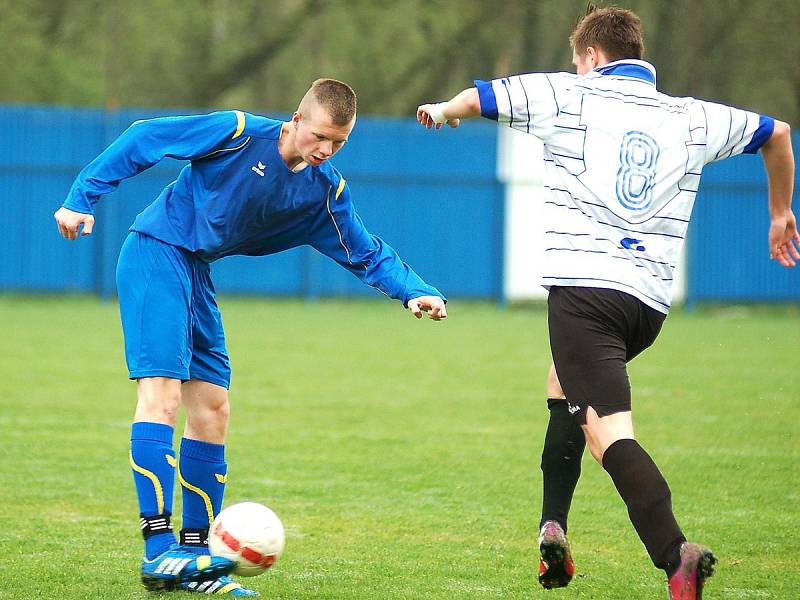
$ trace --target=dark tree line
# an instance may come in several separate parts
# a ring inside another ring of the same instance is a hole
[[[471,80],[533,70],[571,70],[571,53],[566,39],[586,4],[585,0],[463,0],[459,2],[436,0],[87,0],[0,0],[0,102],[114,106],[238,107],[261,112],[290,112],[312,79],[325,75],[349,81],[358,92],[362,113],[408,116],[422,100],[445,99],[470,84]],[[770,114],[800,125],[800,1],[791,0],[621,0],[616,3],[639,12],[645,26],[646,57],[658,66],[660,88],[670,93],[713,99]]]

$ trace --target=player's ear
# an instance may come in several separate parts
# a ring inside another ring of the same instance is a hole
[[[588,55],[590,64],[592,69],[598,65],[598,54],[596,49],[589,45],[586,49],[586,54]]]
[[[301,113],[297,111],[295,111],[292,116],[291,122],[296,126],[294,127],[298,126],[302,117]]]

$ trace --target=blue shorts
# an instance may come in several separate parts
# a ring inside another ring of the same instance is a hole
[[[220,312],[215,300],[215,290],[211,280],[209,264],[189,252],[136,232],[130,232],[121,249],[116,272],[116,279],[128,370],[131,380],[146,377],[164,377],[182,380],[197,379],[229,388],[231,372]]]

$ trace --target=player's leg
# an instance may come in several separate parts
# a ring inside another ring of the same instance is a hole
[[[208,264],[198,259],[193,259],[188,262],[192,284],[192,320],[191,324],[192,352],[189,368],[189,380],[183,386],[182,400],[186,413],[186,426],[180,447],[179,474],[182,489],[183,511],[183,527],[181,531],[181,543],[197,548],[206,549],[208,528],[221,509],[227,475],[224,447],[228,424],[229,412],[228,390],[231,372],[221,315],[215,299],[215,293]]]
[[[191,285],[182,251],[146,236],[131,233],[124,243],[117,267],[117,284],[129,376],[137,381],[137,404],[131,435],[130,461],[140,508],[140,521],[145,542],[145,555],[142,561],[142,581],[148,589],[172,589],[184,581],[228,573],[234,565],[228,560],[204,558],[200,560],[195,556],[178,550],[170,524],[175,478],[175,455],[172,444],[175,421],[181,394],[181,380],[187,379],[192,344],[188,334],[191,317],[189,303]]]
[[[585,446],[585,437],[580,425],[575,422],[569,411],[569,407],[556,373],[554,365],[551,365],[548,375],[547,384],[549,419],[542,452],[541,467],[543,474],[543,502],[540,526],[549,520],[557,521],[564,531],[567,532],[567,517],[576,485],[580,475],[581,459]]]
[[[181,544],[206,550],[209,528],[214,518],[221,510],[227,476],[227,467],[224,444],[229,412],[228,393],[226,388],[204,381],[193,379],[183,385],[183,402],[186,413],[186,426],[181,440],[179,462],[179,480],[181,485],[183,513],[183,526],[180,533]]]
[[[586,423],[585,428],[590,449],[597,460],[609,474],[627,507],[630,519],[656,567],[665,570],[670,577],[680,564],[680,547],[686,540],[672,512],[671,493],[667,483],[654,461],[633,437],[633,429],[630,411],[600,416],[591,405],[586,408]]]
[[[542,451],[541,468],[543,475],[543,493],[539,543],[540,556],[539,567],[539,582],[546,588],[564,587],[572,580],[575,570],[566,536],[568,514],[576,485],[580,476],[581,460],[585,445],[585,437],[581,428],[571,416],[567,402],[553,365],[550,366],[547,382],[549,420]]]
[[[551,294],[550,311],[551,343],[555,363],[569,402],[579,408],[575,415],[583,424],[590,450],[609,474],[628,509],[628,513],[654,564],[670,577],[681,567],[685,554],[681,548],[689,548],[672,512],[670,489],[654,462],[634,438],[629,384],[625,362],[652,343],[659,332],[664,316],[646,307],[633,297],[613,290],[563,289]],[[704,560],[713,560],[709,552],[691,553],[694,558],[702,556]],[[709,572],[693,578],[696,588],[701,588],[703,579]],[[693,596],[675,596],[682,600]],[[698,576],[696,561],[693,568]]]
[[[667,574],[670,600],[695,600],[701,597],[704,581],[713,574],[716,559],[708,547],[687,542],[673,514],[671,503],[671,493],[667,483],[654,461],[633,437],[631,412],[617,413],[600,418],[590,405],[587,410],[586,435],[592,454],[610,475],[628,510],[629,517],[655,566]]]
[[[178,476],[181,484],[183,507],[183,526],[180,532],[181,549],[200,555],[208,555],[208,532],[213,519],[221,511],[227,475],[227,464],[225,459],[224,446],[229,414],[228,390],[224,387],[197,379],[192,379],[184,384],[182,398],[186,414],[186,427],[181,441]],[[184,591],[211,594],[222,594],[236,597],[257,596],[257,592],[245,588],[226,575],[202,581],[186,582],[181,587]]]
[[[540,526],[549,520],[557,521],[564,531],[567,532],[567,518],[573,495],[580,475],[581,459],[585,446],[585,437],[580,425],[576,423],[569,411],[569,407],[556,373],[554,365],[551,365],[548,375],[547,385],[549,418],[542,454],[541,467],[543,474],[543,502]]]
[[[189,368],[190,378],[182,387],[182,401],[186,415],[186,425],[179,450],[178,473],[182,493],[183,525],[180,531],[181,549],[200,555],[208,555],[208,532],[214,518],[221,511],[227,479],[227,463],[225,457],[225,441],[227,433],[230,408],[228,394],[231,372],[220,311],[215,300],[215,293],[208,265],[200,260],[190,260],[192,280],[192,354]],[[181,584],[182,589],[191,592],[235,596],[257,596],[256,592],[244,588],[226,575],[206,580]]]
[[[176,460],[173,445],[173,438],[176,415],[180,401],[180,380],[161,377],[145,377],[137,380],[137,404],[131,432],[130,460],[140,511],[140,522],[145,541],[145,556],[149,561],[160,555],[174,545],[176,541],[172,530],[171,519],[173,504]]]
[[[631,411],[624,411],[610,414],[600,418],[590,404],[586,411],[586,423],[583,427],[590,452],[594,459],[602,466],[603,462],[603,456],[606,450],[617,441],[625,439],[634,439],[634,432]]]

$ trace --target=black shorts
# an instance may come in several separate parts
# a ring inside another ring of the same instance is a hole
[[[586,423],[586,407],[591,405],[599,417],[631,410],[631,394],[626,364],[654,342],[664,322],[666,315],[649,307],[631,295],[612,289],[552,286],[548,301],[548,320],[551,351],[558,379],[565,394],[570,412],[580,425]]]

